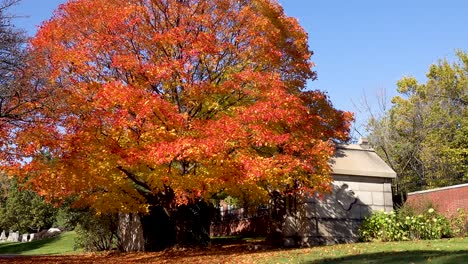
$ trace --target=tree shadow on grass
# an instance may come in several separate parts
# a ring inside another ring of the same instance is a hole
[[[78,263],[80,264],[89,263],[189,263],[193,264],[200,263],[263,263],[276,262],[275,259],[279,259],[288,258],[290,263],[318,264],[331,263],[363,263],[386,264],[409,263],[419,264],[420,263],[436,263],[440,264],[463,263],[468,263],[468,250],[414,250],[398,252],[383,252],[362,254],[339,257],[330,257],[312,261],[304,261],[308,258],[317,258],[313,254],[319,254],[320,251],[299,252],[294,249],[277,248],[269,245],[260,238],[231,238],[215,239],[210,247],[204,248],[173,248],[158,252],[124,253],[113,252],[73,255],[49,256],[16,256],[12,258],[0,258],[0,263]]]
[[[0,258],[2,254],[20,254],[33,250],[41,248],[60,239],[60,236],[56,236],[54,237],[53,237],[41,240],[31,241],[33,242],[15,243],[8,243],[0,244]]]
[[[364,263],[369,264],[373,263],[378,264],[388,264],[411,263],[417,264],[420,263],[434,263],[445,264],[468,263],[468,250],[454,251],[438,251],[430,250],[426,251],[422,250],[411,250],[413,251],[395,252],[385,252],[355,255],[335,258],[329,258],[320,260],[301,262],[304,264],[323,264]]]
[[[163,263],[232,263],[233,259],[237,257],[260,253],[274,254],[276,252],[283,252],[286,250],[295,250],[292,248],[279,248],[271,245],[262,238],[243,238],[240,237],[236,238],[216,239],[209,247],[203,248],[177,248],[177,247],[158,252],[137,254],[122,254],[118,253],[112,257],[119,257],[122,262]]]
[[[264,242],[250,239],[235,239],[227,239],[219,240],[208,247],[204,248],[173,248],[157,252],[140,252],[130,253],[108,252],[73,255],[59,255],[17,256],[8,255],[3,258],[0,254],[0,263],[77,263],[81,264],[88,263],[183,263],[189,263],[193,264],[204,263],[234,263],[237,257],[258,253],[263,253],[272,254],[275,252],[284,252],[285,248],[277,248],[270,246]],[[242,263],[256,263],[259,261],[247,262]]]
[[[271,252],[288,250],[294,250],[294,248],[286,248],[274,246],[269,242],[265,241],[265,237],[244,237],[240,236],[238,237],[218,238],[212,240],[212,244],[208,247],[204,248],[174,248],[166,250],[162,253],[169,258],[175,255],[181,255],[186,257],[207,256],[219,256],[242,255],[261,252]]]

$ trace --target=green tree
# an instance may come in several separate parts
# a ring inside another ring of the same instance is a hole
[[[0,228],[7,230],[11,230],[23,232],[37,232],[45,228],[51,227],[55,220],[56,210],[50,203],[48,203],[36,193],[30,190],[22,190],[20,186],[15,179],[11,179],[8,184],[10,188],[6,196],[0,204]]]
[[[399,175],[397,186],[401,191],[411,191],[451,185],[468,181],[468,53],[459,50],[456,54],[458,59],[455,63],[450,63],[446,60],[442,60],[435,64],[430,66],[426,83],[420,83],[413,77],[405,77],[398,81],[397,88],[399,95],[392,99],[392,106],[381,118],[369,120],[370,138],[374,146],[381,155]]]

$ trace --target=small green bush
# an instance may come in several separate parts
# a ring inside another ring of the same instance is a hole
[[[118,241],[117,232],[117,215],[113,214],[108,214],[96,215],[92,212],[89,212],[82,215],[75,229],[77,236],[75,240],[75,248],[82,248],[86,251],[105,251],[115,248]]]
[[[59,228],[62,230],[70,231],[74,230],[77,225],[81,222],[86,220],[89,216],[89,210],[85,208],[76,208],[72,206],[74,200],[70,198],[70,200],[65,202],[58,210],[56,214],[55,223],[54,221],[54,226]]]
[[[450,237],[453,235],[449,220],[442,215],[438,214],[433,208],[429,208],[424,212],[418,215],[414,214],[409,210],[405,210],[387,213],[388,212],[376,212],[368,218],[364,220],[360,230],[361,240],[366,241],[378,240],[383,241],[401,241],[408,240],[431,239],[436,239],[446,237]]]
[[[450,221],[454,236],[461,237],[463,237],[468,235],[468,216],[467,214],[463,208],[458,208],[457,213],[451,216]]]

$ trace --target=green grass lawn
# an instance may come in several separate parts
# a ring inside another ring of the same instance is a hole
[[[264,259],[265,263],[305,263],[309,264],[316,263],[369,263],[384,264],[411,263],[415,264],[422,263],[454,264],[459,263],[468,263],[468,238],[457,238],[453,239],[432,240],[420,241],[396,242],[383,242],[348,244],[300,249],[279,252],[273,256]]]
[[[77,235],[73,232],[66,232],[57,237],[44,240],[25,243],[10,243],[0,244],[0,261],[2,255],[19,255],[24,257],[8,258],[4,260],[16,263],[32,263],[29,261],[58,262],[71,262],[75,263],[84,262],[106,263],[111,262],[117,263],[124,262],[140,262],[143,258],[146,262],[155,263],[295,263],[312,264],[361,263],[389,264],[410,263],[417,264],[424,263],[449,264],[468,263],[468,238],[399,242],[382,242],[346,244],[297,249],[284,249],[266,248],[252,249],[251,245],[263,245],[262,238],[250,239],[243,239],[238,237],[214,238],[215,245],[206,249],[189,249],[183,250],[177,249],[154,253],[118,254],[113,255],[99,254],[81,254],[80,250],[74,250],[74,240]],[[54,256],[40,256],[25,257],[29,255],[56,255]]]
[[[67,254],[76,254],[82,251],[74,249],[74,241],[76,236],[75,232],[66,232],[55,237],[46,239],[23,243],[0,243],[0,254],[23,255],[44,255]]]

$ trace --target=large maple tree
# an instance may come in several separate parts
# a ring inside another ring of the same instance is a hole
[[[268,0],[77,0],[61,5],[50,20],[44,23],[30,45],[31,61],[29,65],[41,85],[36,91],[49,95],[41,100],[41,107],[29,116],[32,121],[15,130],[15,150],[27,159],[13,166],[15,173],[24,176],[41,194],[51,198],[61,198],[73,195],[83,204],[102,212],[147,212],[151,202],[146,198],[170,191],[174,194],[174,204],[185,204],[194,200],[207,199],[222,191],[233,196],[246,197],[252,202],[266,202],[271,191],[325,191],[331,181],[329,159],[334,150],[334,141],[347,138],[351,114],[334,109],[324,93],[317,91],[304,91],[306,80],[315,78],[306,34],[294,18],[287,17],[278,3]]]

